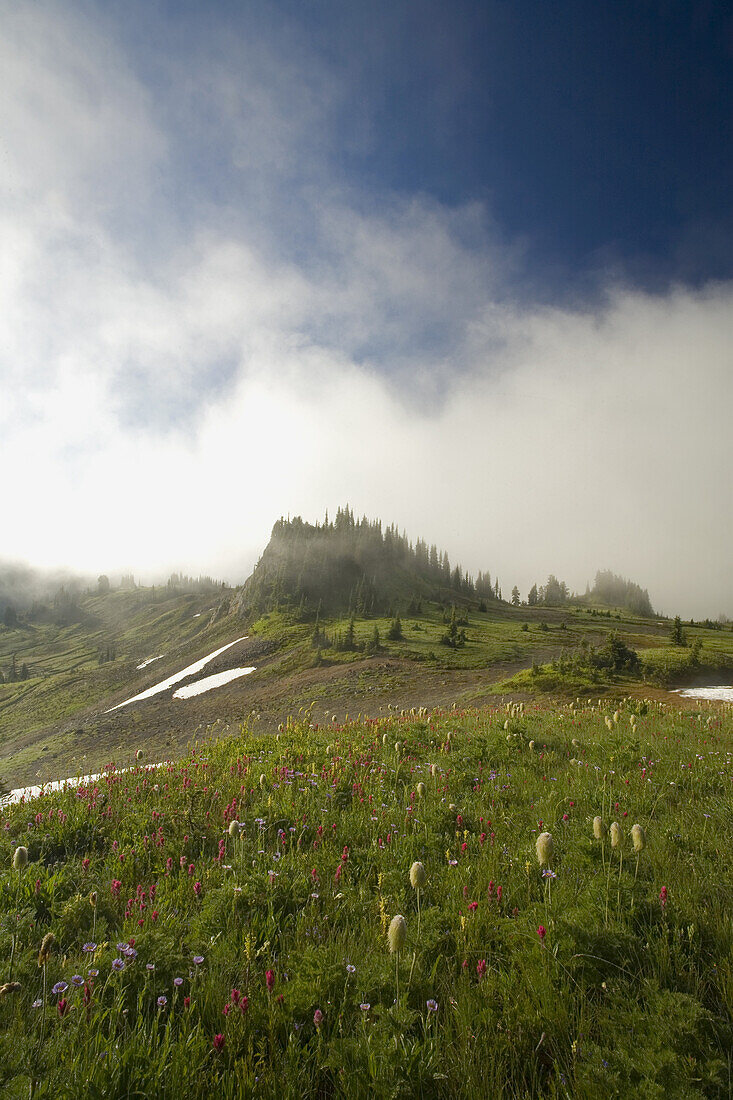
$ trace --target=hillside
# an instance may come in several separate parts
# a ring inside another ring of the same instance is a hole
[[[122,1097],[402,1098],[505,1097],[710,1097],[729,1096],[733,1008],[730,907],[733,849],[727,841],[733,804],[728,746],[733,732],[732,708],[704,705],[692,714],[646,699],[618,705],[607,698],[581,704],[468,708],[315,726],[311,710],[288,723],[277,741],[242,724],[225,739],[210,731],[182,758],[156,767],[147,757],[126,774],[110,767],[98,781],[0,810],[0,952],[7,982],[0,993],[0,1092],[9,1098]],[[54,940],[39,962],[39,948],[48,932]]]
[[[339,614],[359,615],[393,614],[400,610],[418,610],[421,600],[430,599],[445,602],[501,601],[500,585],[487,574],[479,573],[475,580],[458,565],[452,568],[447,553],[418,539],[414,544],[393,525],[382,529],[381,520],[356,519],[348,506],[338,509],[335,521],[311,524],[299,518],[279,520],[273,527],[270,541],[235,603],[241,615],[285,609],[303,618]]]
[[[560,697],[645,692],[681,685],[727,683],[733,676],[733,633],[719,624],[684,625],[678,645],[671,641],[672,623],[649,616],[645,605],[636,613],[585,599],[553,603],[555,592],[549,584],[534,605],[503,601],[499,584],[484,573],[472,579],[442,551],[368,519],[356,521],[347,507],[332,521],[311,525],[300,519],[279,521],[254,573],[240,590],[228,589],[208,578],[171,577],[165,585],[145,588],[126,578],[113,585],[103,576],[86,587],[68,582],[42,599],[15,600],[20,609],[0,624],[0,775],[11,787],[99,769],[110,760],[128,759],[141,743],[155,760],[183,750],[198,730],[215,723],[234,730],[244,717],[270,733],[302,708],[311,711],[315,724],[359,713],[377,716],[389,710],[486,703],[497,697],[529,698],[546,692]],[[636,595],[637,585],[600,573],[612,582],[610,596]]]

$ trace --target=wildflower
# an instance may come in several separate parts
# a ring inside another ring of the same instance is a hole
[[[424,798],[426,791],[425,782],[419,782],[416,787],[417,794],[420,799]]]
[[[365,1002],[361,1002],[363,1003],[360,1003],[359,1007],[362,1012],[366,1012],[370,1010],[371,1007],[370,1003]]]
[[[82,950],[87,953],[91,953],[95,951],[97,947],[96,943],[90,941],[84,944]]]
[[[179,977],[174,977],[173,982],[174,986],[179,987],[183,984],[183,978]]]
[[[43,938],[38,957],[38,965],[42,966],[46,964],[50,956],[51,947],[55,941],[55,937],[53,933],[49,932]]]
[[[414,861],[411,867],[409,875],[411,886],[416,890],[424,887],[426,882],[427,877],[424,866],[420,861]]]
[[[99,974],[99,970],[95,968],[92,968],[88,970],[88,977],[94,978],[98,976]]]
[[[111,965],[113,970],[118,971],[122,970],[125,964],[123,959],[118,957],[113,960]]]
[[[155,969],[155,964],[151,962],[150,962],[146,964],[146,969],[149,971],[154,971]]]
[[[314,1013],[313,1019],[314,1027],[319,1028],[323,1020],[323,1013],[320,1009],[316,1009]]]
[[[191,1000],[190,996],[186,996],[188,997],[184,997],[184,1008],[187,1009],[190,1007]]]
[[[543,925],[539,925],[537,929],[537,934],[541,942],[545,942],[544,941],[546,934],[546,929]]]
[[[388,940],[390,953],[400,952],[406,943],[407,929],[406,922],[404,916],[397,914],[392,920],[389,926],[388,933]]]
[[[167,1004],[167,999],[163,994],[157,998],[157,1004],[159,1008],[164,1008]]]
[[[259,784],[260,788],[264,790],[267,781],[266,776],[264,773],[260,775],[259,780]]]
[[[213,1046],[215,1051],[220,1052],[223,1048],[225,1044],[225,1036],[221,1033],[219,1033],[214,1036],[213,1042]]]
[[[69,1005],[67,999],[61,998],[58,1002],[57,1007],[59,1016],[63,1017],[66,1013],[68,1009]]]
[[[52,988],[52,992],[57,995],[64,993],[68,989],[68,984],[63,980],[56,983]]]
[[[200,881],[197,881],[194,885],[193,889],[196,897],[200,897],[202,892],[202,885]]]
[[[32,1004],[32,1008],[37,1008],[42,1007],[43,1003],[43,1000],[39,998],[35,1000]]]
[[[19,846],[15,850],[13,857],[13,868],[18,871],[22,870],[28,863],[28,852],[27,848],[23,846]]]
[[[542,878],[555,879],[557,878],[557,874],[549,868],[545,868],[542,872]]]
[[[230,837],[234,838],[239,836],[240,827],[240,823],[234,818],[230,823],[228,831]]]
[[[90,892],[89,897],[89,903],[92,908],[96,908],[97,904],[97,891],[95,890]]]
[[[203,963],[204,961],[204,956],[200,955],[195,955],[192,960],[194,964],[199,965]]]
[[[638,853],[642,851],[646,843],[646,837],[645,832],[642,826],[636,823],[632,828],[631,833],[634,851]]]
[[[621,848],[623,845],[623,833],[620,825],[616,822],[611,822],[610,829],[611,844],[612,848]]]
[[[667,887],[663,886],[660,891],[659,898],[662,909],[664,909],[666,905],[668,898],[668,894]]]
[[[476,970],[479,980],[483,977],[486,971],[487,967],[486,960],[482,959],[477,963]]]
[[[540,866],[549,865],[552,859],[553,853],[553,841],[552,834],[548,832],[543,832],[538,837],[536,843],[536,848],[537,858]]]
[[[603,840],[607,834],[608,830],[607,827],[600,816],[595,816],[593,822],[593,833],[595,838],[599,840]]]
[[[349,974],[351,974],[355,973],[356,969],[356,967],[352,964],[346,964],[346,969]]]
[[[427,999],[426,1006],[429,1012],[438,1012],[438,1004],[436,1000],[432,999]]]
[[[268,969],[266,972],[265,978],[267,990],[271,993],[274,987],[275,981],[275,975],[273,969]]]
[[[143,757],[143,750],[139,748],[136,752],[136,760],[140,761]]]
[[[71,979],[71,983],[76,987],[81,987],[84,983],[84,978],[80,975],[74,975]]]

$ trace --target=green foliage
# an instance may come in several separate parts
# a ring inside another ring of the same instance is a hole
[[[673,645],[682,646],[687,646],[687,641],[685,633],[682,628],[680,616],[675,616],[670,634],[670,640]]]
[[[401,620],[398,614],[391,621],[387,634],[388,641],[400,641],[403,637]]]

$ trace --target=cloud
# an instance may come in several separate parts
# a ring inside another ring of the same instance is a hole
[[[280,513],[316,518],[344,503],[434,541],[471,570],[486,569],[524,591],[552,571],[580,589],[598,568],[610,567],[646,585],[658,607],[693,615],[733,613],[727,546],[733,533],[725,496],[733,449],[727,421],[733,395],[730,283],[649,295],[617,282],[594,307],[548,308],[513,299],[507,291],[523,253],[497,244],[487,210],[478,202],[451,209],[424,195],[364,194],[330,168],[330,130],[340,94],[338,75],[316,69],[295,124],[287,110],[303,66],[252,46],[242,73],[234,73],[230,57],[208,85],[194,57],[186,85],[171,61],[186,112],[137,74],[110,27],[64,8],[19,6],[3,48],[18,109],[0,114],[9,167],[1,181],[0,224],[6,244],[0,263],[0,443],[7,524],[3,552],[42,565],[146,574],[170,568],[245,578]],[[208,129],[207,148],[220,150],[223,187],[190,175],[190,161]],[[177,187],[192,194],[176,226],[168,210],[164,230],[147,232],[180,170]],[[289,194],[305,227],[300,246],[288,246]],[[195,141],[186,146],[185,113],[189,111]],[[250,204],[234,200],[238,175]]]

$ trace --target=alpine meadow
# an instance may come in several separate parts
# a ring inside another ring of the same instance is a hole
[[[732,12],[723,5],[517,0],[153,0],[0,0],[0,459],[3,475],[0,551],[0,1095],[11,1100],[721,1100],[733,1097],[733,432]]]

